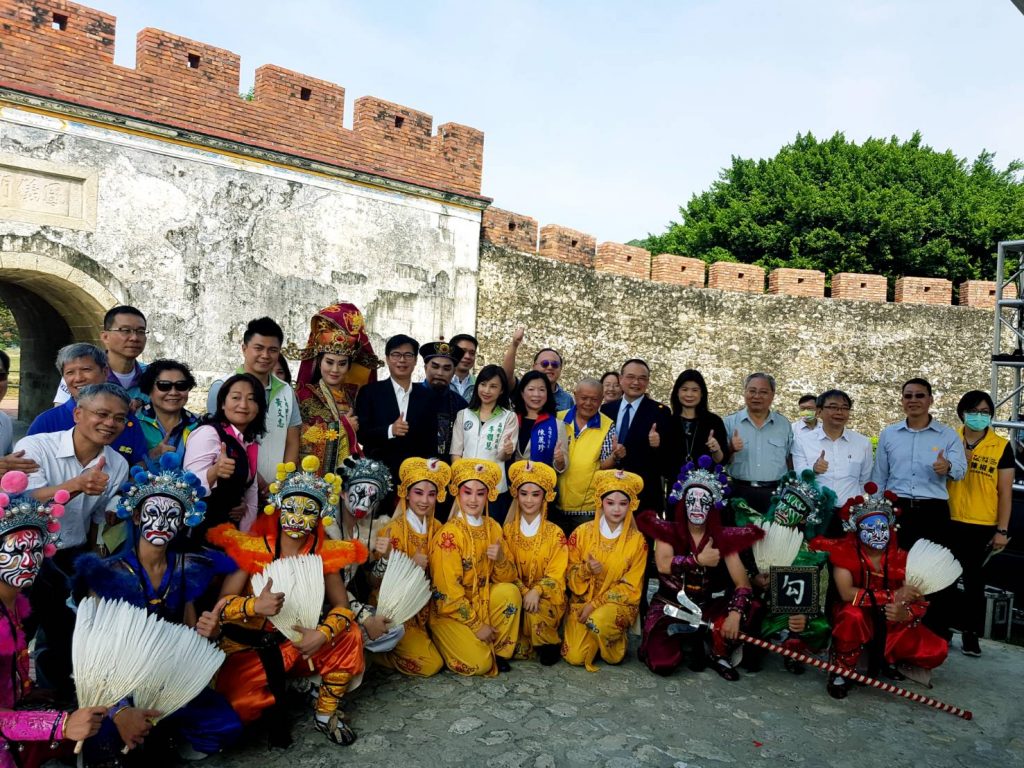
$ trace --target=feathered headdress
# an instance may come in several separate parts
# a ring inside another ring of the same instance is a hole
[[[175,453],[165,453],[156,461],[148,460],[146,466],[137,465],[131,469],[131,480],[123,483],[116,513],[120,519],[129,519],[144,500],[152,496],[165,496],[177,500],[181,505],[184,515],[184,524],[189,527],[194,527],[202,523],[206,512],[206,504],[202,499],[207,493],[201,481],[194,473],[182,470],[180,457]]]
[[[41,502],[24,493],[28,486],[28,476],[22,471],[9,471],[0,478],[0,538],[12,532],[28,528],[36,529],[41,533],[44,543],[44,555],[51,558],[56,552],[56,542],[60,529],[59,520],[65,513],[64,505],[70,500],[70,494],[62,489],[57,491],[52,502]]]
[[[890,527],[895,527],[900,510],[894,504],[897,500],[897,496],[892,492],[887,490],[879,494],[878,486],[872,481],[864,485],[865,495],[860,495],[849,499],[840,511],[844,530],[852,533],[857,531],[861,521],[870,516],[880,514],[885,516]]]

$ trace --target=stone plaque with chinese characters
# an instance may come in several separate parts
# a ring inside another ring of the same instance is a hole
[[[4,219],[63,228],[94,230],[96,216],[96,173],[90,170],[51,162],[0,154],[0,219]]]

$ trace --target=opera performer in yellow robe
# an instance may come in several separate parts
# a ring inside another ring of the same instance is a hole
[[[389,556],[396,550],[404,553],[429,574],[429,553],[442,525],[434,517],[436,502],[445,500],[447,488],[451,478],[451,467],[438,459],[408,458],[400,465],[397,494],[399,501],[396,511],[390,522],[381,530],[375,541],[373,577],[378,586],[386,568]],[[414,617],[405,623],[403,637],[391,651],[372,655],[372,661],[411,676],[428,677],[443,669],[444,662],[428,631],[428,619],[430,608],[428,604]]]
[[[518,638],[522,597],[517,587],[515,566],[507,555],[500,526],[487,515],[488,502],[497,499],[502,470],[496,463],[480,459],[461,459],[453,462],[450,490],[455,496],[448,522],[442,527],[431,546],[430,569],[435,589],[428,627],[448,669],[459,674],[493,676],[507,669]]]
[[[594,473],[594,487],[599,503],[594,520],[579,526],[572,534],[568,543],[569,564],[567,578],[570,596],[561,654],[569,664],[585,666],[588,671],[598,671],[594,663],[598,653],[606,663],[616,664],[622,661],[627,649],[629,630],[637,618],[647,559],[647,544],[632,519],[644,481],[639,475],[618,470],[604,470]]]
[[[508,472],[512,503],[503,531],[508,553],[517,570],[516,585],[522,596],[521,628],[515,654],[516,658],[530,658],[535,650],[540,663],[546,666],[556,663],[560,657],[561,641],[559,629],[566,607],[566,571],[568,564],[568,553],[565,534],[558,526],[547,520],[547,504],[554,500],[557,475],[549,465],[532,461],[519,461],[510,466]]]

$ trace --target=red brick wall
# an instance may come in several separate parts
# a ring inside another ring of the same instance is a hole
[[[136,69],[114,65],[115,18],[107,13],[61,0],[0,0],[0,87],[41,95],[208,135],[473,197],[480,197],[483,148],[483,133],[455,123],[442,124],[434,135],[431,115],[370,97],[356,99],[354,129],[342,128],[344,90],[339,86],[271,65],[257,69],[254,101],[248,102],[239,97],[239,57],[235,53],[154,29],[144,29],[138,34]]]
[[[648,280],[651,276],[651,254],[645,249],[618,243],[604,242],[597,245],[594,263],[595,270],[630,277]]]
[[[725,290],[758,293],[764,292],[765,276],[765,270],[761,267],[755,265],[726,262],[717,262],[710,265],[708,272],[708,287]]]
[[[996,299],[996,283],[992,281],[970,280],[960,284],[958,291],[958,303],[963,306],[988,309],[994,308]],[[1014,299],[1018,297],[1015,284],[1008,284],[1004,286],[1003,299]]]
[[[847,299],[878,302],[887,302],[887,280],[885,276],[879,275],[852,273],[837,273],[832,276],[831,285],[831,299]]]
[[[779,268],[772,271],[768,277],[768,293],[820,298],[824,296],[824,273],[814,270],[809,270],[785,268]]]
[[[593,268],[596,249],[596,238],[588,234],[554,224],[542,226],[540,233],[539,254],[545,257]]]
[[[706,265],[702,260],[673,254],[658,254],[651,257],[651,277],[653,281],[671,284],[698,287],[704,287],[705,281]]]
[[[483,212],[481,227],[481,239],[485,242],[526,253],[537,253],[537,248],[538,225],[536,219],[493,207],[489,207]]]
[[[897,279],[895,287],[895,302],[902,303],[946,305],[951,303],[952,284],[950,280],[935,278],[909,277],[902,277]]]

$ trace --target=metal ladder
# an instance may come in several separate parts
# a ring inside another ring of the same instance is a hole
[[[996,407],[992,426],[1008,429],[1017,464],[1017,478],[1024,478],[1024,412],[1021,407],[1022,401],[1024,357],[1024,274],[1024,240],[999,242],[997,251],[996,296],[991,376],[991,395]],[[1004,290],[1011,285],[1016,287],[1016,298],[1004,298]],[[1014,484],[1016,489],[1024,491],[1024,480],[1018,479]]]

